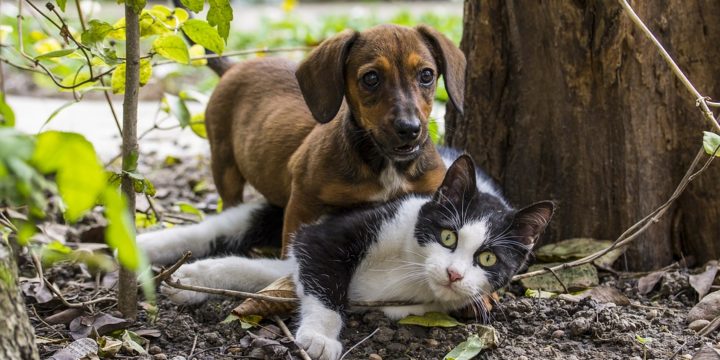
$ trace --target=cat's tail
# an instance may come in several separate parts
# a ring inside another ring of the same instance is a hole
[[[178,226],[168,229],[140,234],[137,238],[138,245],[145,253],[151,263],[159,265],[174,263],[187,251],[191,251],[194,258],[198,258],[222,254],[243,254],[254,246],[262,245],[271,246],[280,246],[282,237],[283,215],[283,209],[265,202],[244,203],[232,208],[226,209],[222,213],[208,217],[201,222],[193,225]]]

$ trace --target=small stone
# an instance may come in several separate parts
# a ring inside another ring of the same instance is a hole
[[[210,344],[213,345],[217,345],[221,343],[222,341],[220,338],[219,334],[216,332],[211,332],[206,334],[205,335],[205,341]]]
[[[154,345],[149,347],[148,352],[149,354],[154,355],[162,353],[162,349],[158,346],[156,345]]]
[[[412,339],[413,336],[411,331],[407,327],[403,327],[399,329],[398,329],[394,337],[395,341],[405,343]]]
[[[684,355],[680,355],[680,359],[687,360],[692,360],[692,355],[688,354],[682,354]]]
[[[368,359],[371,360],[382,360],[383,358],[379,355],[375,353],[371,354],[370,354]]]
[[[517,360],[529,360],[527,356],[522,355],[518,357]]]
[[[406,347],[405,345],[398,343],[390,343],[386,348],[389,352],[400,353],[404,352],[404,351]]]
[[[238,347],[229,347],[226,351],[232,354],[238,354],[242,352],[242,348]]]
[[[565,336],[565,332],[562,330],[556,330],[552,333],[552,337],[555,338],[561,338]]]
[[[168,359],[167,355],[163,353],[158,353],[160,354],[155,354],[153,357],[154,360],[166,360]]]
[[[656,318],[658,315],[658,311],[655,309],[651,309],[645,316],[647,320],[651,320]]]
[[[701,330],[710,323],[710,321],[703,319],[699,319],[690,323],[688,327],[693,330],[697,332]]]
[[[569,324],[569,330],[572,336],[578,336],[582,335],[586,333],[590,330],[591,325],[589,321],[585,318],[578,318],[574,320]]]
[[[186,358],[182,356],[176,356],[171,359],[172,360],[186,360]]]
[[[355,320],[351,320],[347,323],[347,327],[350,328],[355,328],[359,327],[360,324],[359,321]]]
[[[634,357],[630,357],[629,360],[644,360],[641,357],[637,356],[632,356]]]
[[[425,339],[425,342],[428,347],[434,348],[438,346],[439,346],[440,343],[436,340],[434,339],[429,338],[431,339]]]
[[[392,329],[387,327],[380,327],[374,338],[376,342],[384,343],[388,343],[392,340],[395,333],[395,330]]]

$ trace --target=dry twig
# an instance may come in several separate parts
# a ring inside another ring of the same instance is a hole
[[[164,281],[170,278],[172,274],[176,272],[192,255],[191,251],[186,251],[184,254],[177,262],[167,269],[164,269],[157,275],[153,279],[156,285],[160,285]]]
[[[290,331],[284,322],[279,316],[275,315],[274,314],[273,319],[278,325],[281,329],[287,338],[292,341],[296,345],[303,360],[311,360],[311,359],[305,350],[295,342],[295,339]]]

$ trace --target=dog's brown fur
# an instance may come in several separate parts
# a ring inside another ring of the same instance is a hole
[[[228,207],[241,203],[245,181],[252,185],[273,204],[285,207],[283,250],[287,247],[291,235],[301,224],[313,221],[334,208],[344,208],[368,202],[385,201],[408,192],[431,193],[441,184],[445,168],[428,134],[427,126],[439,74],[444,76],[449,95],[455,107],[462,110],[465,64],[464,54],[445,37],[429,27],[421,26],[413,29],[384,24],[363,32],[345,31],[325,41],[298,67],[293,63],[278,57],[246,61],[229,69],[212,95],[206,111],[206,124],[211,147],[213,176],[220,195]],[[393,125],[400,117],[416,116],[422,125],[417,141],[402,140]],[[436,76],[432,86],[420,86],[418,75],[423,68],[431,68]],[[372,90],[363,83],[363,75],[372,70],[379,74],[381,84]],[[409,158],[395,153],[397,146],[420,146],[415,155]]]

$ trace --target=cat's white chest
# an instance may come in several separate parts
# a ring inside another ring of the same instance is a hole
[[[382,188],[382,190],[371,197],[372,201],[386,201],[402,193],[407,193],[410,189],[410,185],[405,177],[395,169],[393,165],[388,165],[381,173],[378,179]]]

